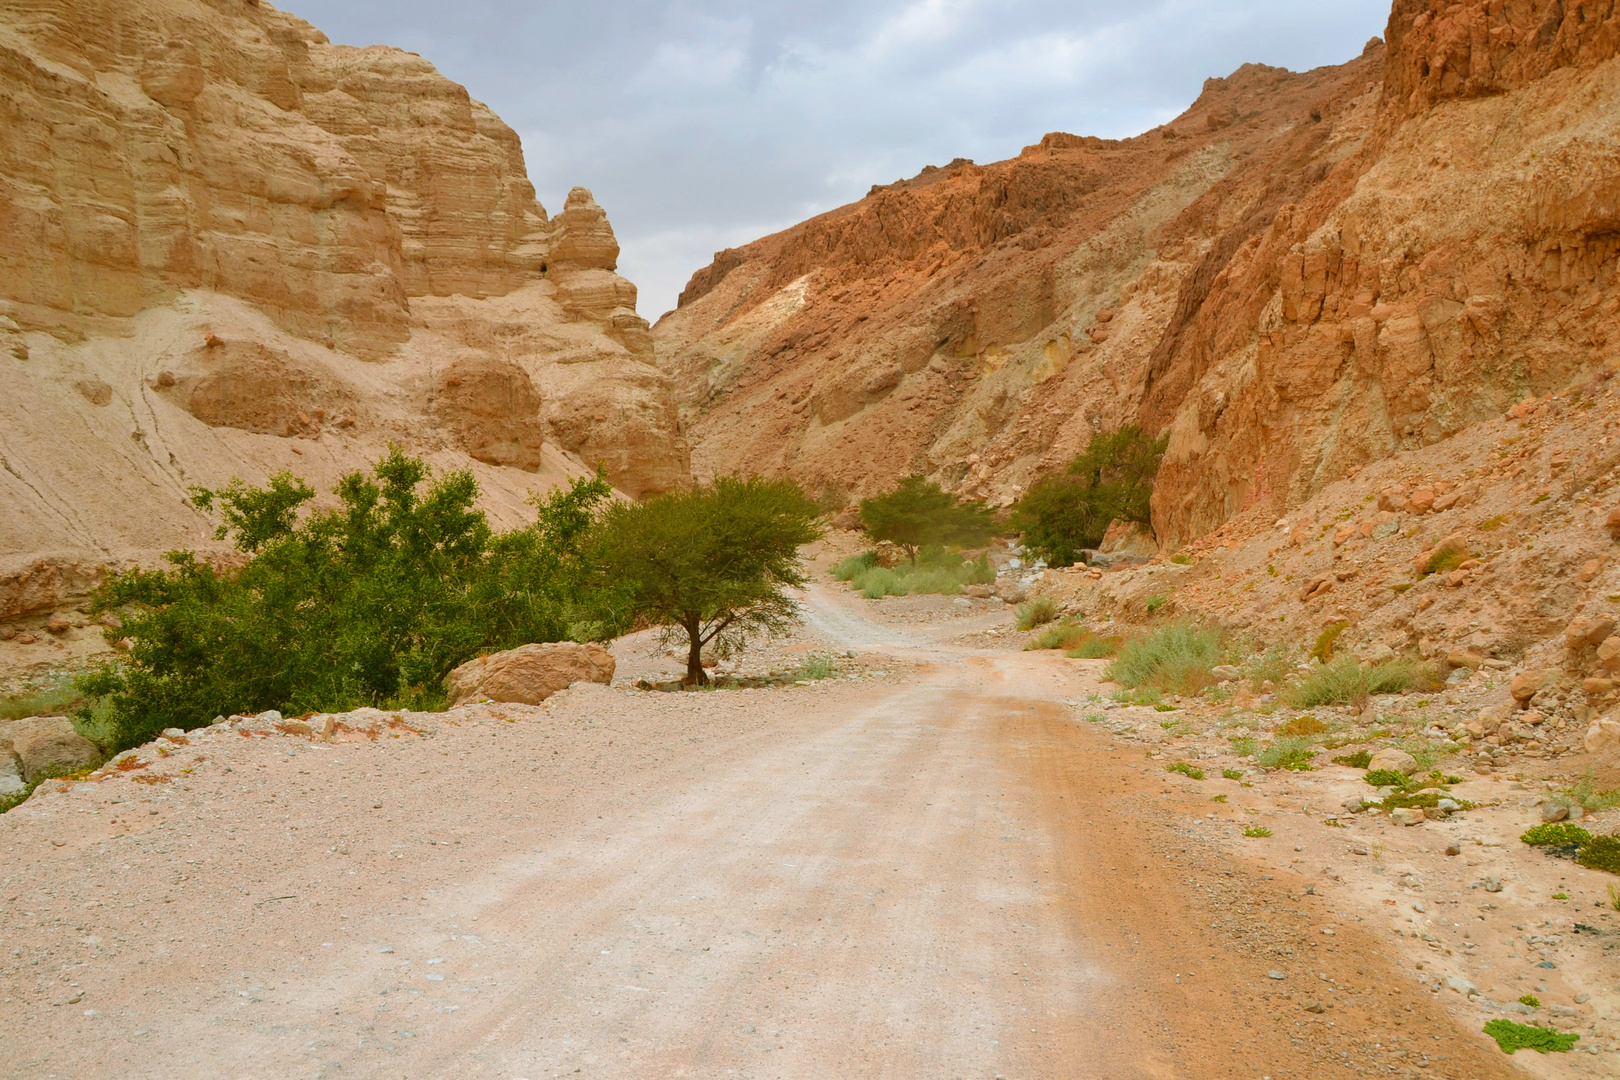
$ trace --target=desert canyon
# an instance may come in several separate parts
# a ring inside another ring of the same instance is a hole
[[[628,634],[532,699],[465,690],[448,711],[233,715],[46,782],[0,820],[0,1077],[1096,1077],[1592,1077],[1620,1075],[1620,879],[1518,842],[1526,827],[1565,820],[1613,834],[1620,807],[1567,795],[1620,790],[1620,4],[1610,0],[1395,0],[1386,31],[1343,64],[1300,73],[1251,63],[1208,82],[1182,116],[1130,139],[1053,132],[1005,162],[950,161],[713,259],[649,327],[605,211],[582,186],[552,216],[538,203],[515,131],[414,52],[345,46],[261,0],[22,0],[0,9],[0,672],[9,691],[105,659],[117,645],[86,603],[105,576],[184,548],[239,562],[187,493],[291,471],[322,491],[397,445],[441,470],[470,469],[494,524],[531,520],[530,500],[598,470],[631,501],[736,472],[791,478],[822,503],[835,527],[807,550],[802,627],[731,662],[761,683],[703,694],[660,693],[681,667],[651,630]],[[1094,564],[1050,569],[1003,540],[989,548],[997,582],[964,595],[861,598],[827,573],[863,548],[857,504],[916,474],[999,511],[1075,458],[1095,434],[1130,424],[1168,438],[1147,528],[1113,530]],[[1120,693],[1103,661],[1054,653],[1014,619],[1034,599],[1095,632],[1127,637],[1170,620],[1221,628],[1284,667],[1228,670],[1211,693],[1149,701]],[[1283,708],[1285,686],[1323,641],[1366,665],[1405,655],[1437,672],[1435,687],[1309,710]],[[1422,755],[1445,805],[1381,811],[1366,764],[1398,742]],[[1573,1052],[1504,1054],[1480,1026],[1504,1017],[1579,1036]],[[1299,769],[1259,761],[1254,745],[1316,736]]]

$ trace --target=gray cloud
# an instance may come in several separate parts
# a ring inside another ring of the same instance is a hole
[[[490,106],[521,134],[531,178],[548,210],[557,210],[568,187],[584,183],[607,209],[623,248],[621,271],[641,288],[641,312],[651,319],[670,307],[687,277],[721,247],[740,244],[861,196],[868,188],[962,156],[985,162],[1009,157],[1050,130],[1119,137],[1144,131],[1177,115],[1196,97],[1203,79],[1252,60],[1299,70],[1346,61],[1384,27],[1389,0],[1303,4],[1295,0],[1231,0],[1224,4],[1168,0],[909,0],[744,3],[739,0],[623,0],[613,3],[523,3],[516,0],[282,0],[342,44],[390,44],[420,53]]]

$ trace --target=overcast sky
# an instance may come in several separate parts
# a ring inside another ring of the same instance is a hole
[[[741,244],[862,196],[868,188],[962,156],[984,163],[1012,156],[1050,130],[1124,138],[1166,122],[1190,105],[1204,80],[1251,60],[1301,70],[1348,60],[1385,27],[1390,0],[828,0],[757,3],[728,0],[277,0],[343,44],[390,44],[420,53],[496,111],[522,138],[529,173],[548,212],[557,212],[569,187],[583,183],[607,210],[623,250],[619,270],[640,287],[640,312],[652,322],[671,306],[688,277],[723,247]]]

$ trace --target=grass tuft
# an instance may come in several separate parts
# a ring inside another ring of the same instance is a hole
[[[1287,736],[1309,736],[1323,734],[1330,730],[1329,726],[1313,716],[1307,715],[1302,715],[1279,727],[1277,734]]]
[[[1296,708],[1307,708],[1361,703],[1374,694],[1400,693],[1412,688],[1419,680],[1420,673],[1417,665],[1404,660],[1393,660],[1371,665],[1363,665],[1352,656],[1342,655],[1314,668],[1309,674],[1287,687],[1282,696],[1287,703]]]
[[[1022,631],[1028,631],[1051,622],[1058,617],[1058,605],[1052,598],[1042,596],[1020,605],[1016,608],[1017,628]]]
[[[1295,771],[1307,771],[1312,768],[1311,761],[1315,754],[1308,737],[1283,736],[1275,739],[1257,752],[1255,757],[1258,764],[1266,768],[1278,768]]]
[[[834,674],[835,666],[835,658],[829,653],[815,652],[807,655],[795,673],[795,678],[803,680],[819,680],[828,678]]]
[[[890,569],[878,565],[876,551],[869,551],[847,557],[835,565],[830,572],[836,580],[845,581],[866,599],[879,599],[889,595],[932,594],[959,595],[966,585],[994,583],[995,571],[984,556],[969,563],[958,554],[929,549],[914,563],[902,563]]]
[[[1250,838],[1267,838],[1273,835],[1271,830],[1263,826],[1251,825],[1243,827],[1242,836]]]
[[[1370,765],[1371,753],[1366,750],[1360,750],[1347,755],[1341,755],[1333,758],[1333,763],[1353,768],[1365,769]]]
[[[1340,620],[1332,623],[1322,630],[1308,655],[1324,664],[1333,659],[1336,641],[1351,624],[1347,621]]]
[[[1210,670],[1221,662],[1221,636],[1220,631],[1179,623],[1166,626],[1151,634],[1126,641],[1120,648],[1118,657],[1104,670],[1104,677],[1131,688],[1152,688],[1164,692],[1194,695],[1215,682]]]
[[[1195,780],[1203,780],[1206,774],[1203,770],[1184,762],[1178,762],[1166,767],[1167,772],[1180,774]]]

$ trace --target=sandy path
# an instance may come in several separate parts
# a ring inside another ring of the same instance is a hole
[[[891,679],[697,695],[572,692],[552,708],[497,707],[448,715],[430,735],[326,746],[288,738],[213,738],[174,784],[115,782],[46,799],[0,818],[3,1077],[848,1077],[1101,1077],[1410,1075],[1476,1077],[1514,1075],[1506,1060],[1389,978],[1383,945],[1349,927],[1317,937],[1328,912],[1296,882],[1233,862],[1172,815],[1157,777],[1059,704],[1093,686],[1094,669],[1042,655],[972,652],[933,643],[952,629],[882,626],[845,592],[812,588],[808,631],[824,643],[883,650],[921,665]],[[1344,990],[1325,1014],[1302,1012],[1303,995],[1321,973]]]

